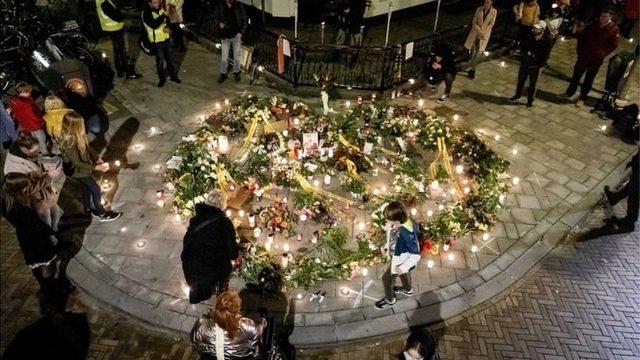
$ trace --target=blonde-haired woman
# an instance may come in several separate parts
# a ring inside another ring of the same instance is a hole
[[[92,176],[93,171],[106,172],[109,168],[108,164],[103,162],[99,159],[94,160],[89,148],[87,138],[85,133],[84,120],[79,114],[74,111],[70,111],[64,115],[63,120],[60,139],[60,147],[65,165],[65,174],[81,183],[83,187],[83,200],[86,213],[90,213],[102,222],[113,221],[120,217],[122,213],[105,210],[101,202],[101,191],[99,186],[96,181]]]
[[[259,345],[266,323],[264,319],[258,324],[249,318],[243,317],[240,312],[241,306],[241,299],[235,291],[225,291],[217,297],[215,307],[197,320],[191,332],[191,340],[194,347],[199,354],[205,358],[210,359],[222,358],[227,359],[256,359],[259,355]],[[218,357],[218,351],[223,350],[224,355]]]
[[[46,97],[44,104],[45,112],[43,116],[46,126],[47,133],[58,143],[61,133],[62,125],[64,115],[71,110],[67,108],[66,104],[58,97],[54,95],[50,95]]]

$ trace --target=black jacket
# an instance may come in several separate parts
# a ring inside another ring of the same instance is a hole
[[[183,270],[187,284],[190,286],[194,284],[211,283],[227,280],[232,270],[231,260],[237,259],[239,252],[239,248],[236,241],[236,234],[231,220],[218,208],[203,204],[196,204],[196,215],[191,219],[183,241],[183,250],[181,256]],[[199,225],[210,220],[212,221],[198,229]]]
[[[540,40],[536,40],[533,34],[528,34],[525,40],[522,44],[520,61],[522,66],[525,66],[531,68],[536,68],[543,67],[549,58],[552,44],[551,39],[546,31]]]
[[[455,75],[457,70],[454,60],[454,53],[448,46],[441,44],[436,47],[434,52],[430,54],[429,58],[427,60],[425,71],[425,76],[430,84],[437,84],[444,80],[446,74]],[[432,65],[437,62],[440,66],[440,69],[434,69]],[[436,61],[436,57],[441,57],[440,62]]]
[[[109,1],[104,1],[101,5],[101,9],[108,17],[117,22],[121,22],[124,20],[124,16],[117,6],[118,5],[116,5]]]
[[[152,11],[157,12],[161,9],[156,10],[152,10],[149,6],[146,6],[142,14],[143,22],[149,27],[153,29],[158,29],[163,23],[167,22],[168,18],[166,12],[158,17],[154,19],[152,15]]]
[[[0,211],[2,214],[16,230],[17,238],[20,247],[26,262],[29,265],[47,262],[53,258],[56,254],[54,246],[50,239],[50,235],[56,234],[51,227],[42,221],[34,210],[16,203],[12,204],[11,208],[7,210],[4,196],[0,200]]]
[[[229,8],[224,0],[222,0],[216,10],[215,21],[215,28],[219,33],[222,38],[234,38],[238,33],[245,34],[248,23],[246,15],[242,5],[237,3],[237,1]],[[225,28],[220,28],[221,23],[225,24]]]

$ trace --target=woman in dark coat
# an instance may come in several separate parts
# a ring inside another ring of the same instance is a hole
[[[57,258],[53,242],[50,237],[56,234],[52,228],[40,219],[35,209],[40,198],[41,192],[46,191],[41,183],[32,174],[10,173],[5,176],[0,203],[0,210],[5,217],[16,229],[17,239],[25,260],[39,283],[42,291],[49,296],[55,292],[55,278]]]
[[[233,224],[220,207],[225,207],[225,201],[220,193],[215,193],[210,196],[209,205],[201,203],[195,205],[195,215],[191,220],[183,241],[183,250],[181,256],[183,270],[189,290],[189,301],[195,304],[210,298],[214,289],[219,293],[225,290],[231,273],[233,269],[232,262],[239,256],[239,250],[236,240],[236,234]]]

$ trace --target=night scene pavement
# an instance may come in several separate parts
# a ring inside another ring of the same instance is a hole
[[[608,236],[577,244],[571,241],[552,252],[519,281],[499,295],[448,321],[445,328],[436,330],[443,357],[452,359],[471,358],[630,358],[640,357],[640,314],[639,286],[640,232],[625,235]],[[601,133],[603,145],[595,154],[578,153],[580,138],[593,136],[603,122],[584,109],[577,109],[554,95],[564,90],[573,63],[574,41],[558,42],[550,61],[551,69],[543,73],[536,108],[529,110],[504,104],[512,94],[517,65],[510,59],[502,67],[499,58],[478,66],[478,79],[472,82],[460,74],[454,86],[453,98],[441,111],[466,110],[474,125],[487,124],[487,129],[512,136],[509,142],[522,144],[521,153],[544,152],[538,163],[517,164],[518,168],[533,166],[548,174],[536,178],[537,185],[542,180],[545,191],[528,184],[533,194],[517,193],[510,205],[521,209],[508,221],[514,224],[521,220],[537,223],[548,216],[541,211],[551,199],[562,199],[566,207],[577,204],[588,193],[591,198],[599,196],[596,184],[615,173],[629,157],[633,148]],[[160,121],[157,117],[142,114],[161,114],[165,117],[211,105],[212,99],[232,98],[246,91],[263,94],[276,92],[260,87],[247,88],[246,80],[238,84],[230,82],[221,87],[214,86],[217,56],[193,44],[183,61],[183,85],[168,84],[164,89],[156,90],[154,69],[151,58],[142,58],[139,65],[146,78],[137,81],[119,82],[113,96],[107,99],[115,111],[112,116],[120,126],[127,123],[132,113],[141,118],[146,128]],[[186,359],[195,357],[187,341],[179,334],[157,333],[94,301],[92,294],[82,293],[70,299],[69,309],[88,312],[92,332],[91,359]],[[17,331],[39,317],[36,284],[24,263],[11,228],[2,220],[1,270],[2,350],[6,347]],[[301,359],[390,359],[400,351],[405,333],[369,341],[367,345],[335,346],[331,350],[309,349],[297,353]],[[131,162],[142,161],[144,178],[132,168],[124,170],[119,178],[123,199],[145,197],[146,183],[153,183],[159,176],[151,165],[164,159],[132,158]],[[168,136],[146,141],[156,147],[149,156],[170,150],[182,134],[163,127]],[[558,142],[540,143],[532,133],[547,127],[546,131],[566,131],[567,144]],[[505,238],[512,238],[534,226],[504,227]],[[597,226],[604,216],[601,209],[588,216],[584,226]],[[124,217],[115,227],[128,227],[128,234],[146,231],[128,225]],[[573,226],[592,209],[583,209],[569,221]],[[425,97],[432,106],[435,94],[425,90],[413,97]],[[558,126],[562,121],[581,122],[581,126],[568,129]],[[161,274],[169,278],[180,277],[180,268]],[[129,142],[112,152],[125,151],[134,137],[130,133]],[[604,68],[596,81],[596,89],[602,87]],[[90,242],[107,253],[111,250],[107,245]],[[557,167],[556,171],[545,171],[542,163]],[[140,209],[122,209],[131,214],[145,210],[143,205]],[[505,143],[498,146],[501,153],[510,151]],[[172,98],[178,102],[158,101],[158,97]],[[126,266],[130,263],[112,263],[112,267]],[[136,131],[142,125],[128,123]],[[571,227],[565,223],[562,227],[565,232]],[[142,262],[134,266],[146,268]]]

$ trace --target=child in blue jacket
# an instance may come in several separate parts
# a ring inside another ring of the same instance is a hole
[[[395,201],[388,204],[383,213],[391,228],[396,230],[396,240],[394,245],[391,240],[391,236],[388,236],[388,250],[392,253],[391,264],[382,277],[382,281],[386,297],[376,302],[375,307],[380,310],[388,308],[392,306],[396,303],[396,293],[407,295],[413,295],[410,271],[414,268],[421,258],[419,242],[419,225],[409,217],[405,207],[399,202]],[[396,277],[400,277],[402,286],[393,286]]]

